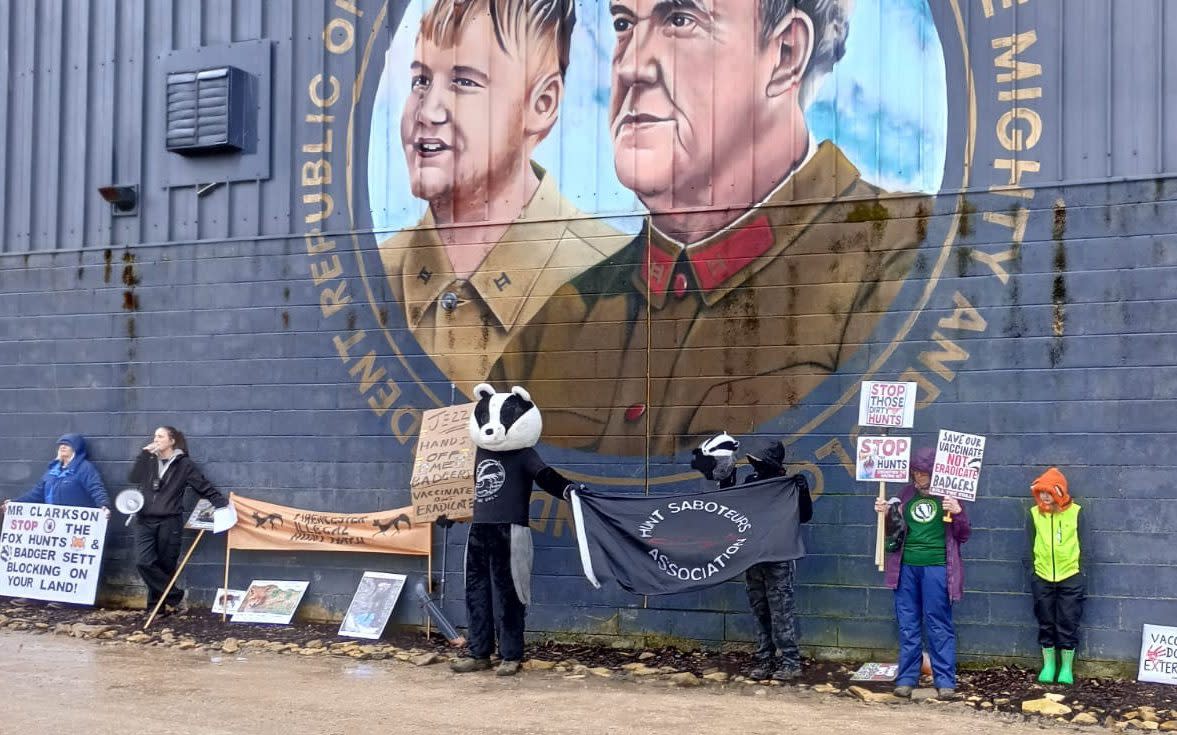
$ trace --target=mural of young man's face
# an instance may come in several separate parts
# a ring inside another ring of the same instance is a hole
[[[746,180],[756,161],[754,140],[770,141],[789,131],[808,135],[798,102],[801,77],[810,54],[813,24],[805,14],[793,12],[774,33],[771,42],[763,44],[754,0],[616,0],[611,7],[616,44],[612,64],[611,128],[618,179],[653,210],[714,203],[716,190],[740,170]]]
[[[453,47],[440,46],[428,37],[418,36],[412,67],[411,91],[406,100],[401,119],[401,137],[413,195],[430,201],[435,207],[452,203],[462,207],[486,200],[495,183],[509,181],[526,165],[528,153],[524,132],[524,108],[528,85],[526,53],[508,54],[498,45],[490,18],[484,11],[467,19]]]

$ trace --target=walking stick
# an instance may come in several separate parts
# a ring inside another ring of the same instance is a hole
[[[143,626],[143,630],[146,630],[152,623],[166,599],[169,592],[171,591],[195,549],[204,535],[205,531],[202,528],[197,535],[185,556],[178,566],[174,574],[166,587],[152,612]]]

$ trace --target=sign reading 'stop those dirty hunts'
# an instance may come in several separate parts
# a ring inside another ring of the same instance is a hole
[[[467,428],[474,403],[468,403],[424,412],[411,481],[412,502],[416,522],[432,522],[442,516],[455,520],[466,520],[472,517],[474,490],[474,447],[469,437]]]
[[[916,400],[917,384],[912,382],[895,382],[863,381],[860,393],[859,414],[858,424],[862,426],[871,426],[901,428],[911,428],[914,423],[914,415]]]
[[[99,509],[81,507],[9,502],[0,533],[0,564],[4,565],[0,578],[0,595],[92,605],[95,600],[107,523],[106,515]]]

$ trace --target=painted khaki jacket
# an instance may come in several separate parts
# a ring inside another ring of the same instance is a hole
[[[456,279],[431,212],[427,212],[417,228],[397,233],[380,244],[380,254],[393,298],[403,306],[407,326],[423,350],[457,388],[470,397],[473,387],[487,379],[489,372],[514,334],[528,323],[561,286],[621,249],[629,239],[604,223],[587,217],[561,196],[554,178],[533,162],[541,183],[528,205],[468,279]]]
[[[713,432],[746,433],[792,408],[866,342],[911,270],[931,206],[925,195],[879,199],[884,192],[868,183],[835,145],[828,141],[765,200],[722,231],[685,249],[648,225],[627,247],[560,288],[526,329],[520,330],[490,374],[493,381],[526,385],[544,412],[546,441],[604,454],[644,455],[648,430],[650,454],[667,455],[686,449]]]

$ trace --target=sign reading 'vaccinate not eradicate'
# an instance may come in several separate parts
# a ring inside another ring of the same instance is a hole
[[[107,523],[106,515],[100,509],[70,506],[9,502],[0,532],[0,595],[92,605],[95,600]]]
[[[985,447],[985,437],[947,430],[940,430],[933,472],[931,478],[930,492],[935,495],[975,502]]]

